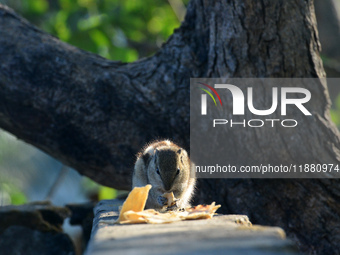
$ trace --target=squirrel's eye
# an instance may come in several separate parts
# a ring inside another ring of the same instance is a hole
[[[160,174],[160,172],[158,168],[157,167],[156,172],[159,176]]]
[[[177,176],[180,172],[180,169],[178,167],[176,174]]]

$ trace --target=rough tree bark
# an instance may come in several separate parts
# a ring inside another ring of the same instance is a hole
[[[336,0],[314,0],[315,5],[315,9],[320,40],[322,47],[322,55],[324,59],[324,67],[328,77],[340,77],[340,15],[340,1]],[[335,102],[336,98],[340,92],[340,86],[330,86],[329,89],[331,101]]]
[[[325,0],[323,1],[319,0],[315,0],[315,9],[320,37],[320,42],[322,43],[323,49],[322,54],[329,58],[333,58],[340,62],[340,51],[339,47],[340,39],[340,3],[336,0]]]
[[[154,56],[128,64],[109,61],[66,44],[34,27],[3,5],[0,9],[0,126],[25,141],[39,148],[100,183],[120,189],[128,189],[130,185],[130,176],[135,154],[144,143],[159,137],[170,137],[187,148],[189,143],[189,77],[321,77],[325,76],[319,54],[320,50],[312,0],[287,1],[251,0],[234,1],[192,0],[188,6],[186,18],[181,26]],[[337,202],[340,195],[338,180],[266,180],[252,179],[240,180],[211,179],[199,181],[196,202],[216,201],[222,205],[222,213],[244,213],[250,216],[252,222],[283,227],[291,238],[295,239],[302,251],[309,253],[330,254],[340,253],[340,206]],[[313,100],[313,117],[315,121],[309,130],[300,130],[289,144],[283,134],[278,134],[277,146],[287,146],[281,152],[292,159],[303,156],[306,160],[331,163],[339,163],[339,134],[328,117],[329,99],[327,88],[321,85],[313,91],[319,96]],[[279,157],[278,151],[266,147],[269,137],[259,131],[258,140],[264,141],[249,149],[241,146],[245,133],[231,134],[226,142],[232,147],[238,146],[239,151],[232,156],[244,161],[242,152],[263,151],[266,157]]]

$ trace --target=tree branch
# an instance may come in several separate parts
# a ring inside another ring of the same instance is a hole
[[[0,75],[0,126],[18,137],[30,143],[100,183],[122,189],[128,189],[130,184],[130,175],[137,151],[146,142],[158,137],[171,137],[183,143],[188,130],[188,101],[178,107],[176,102],[187,101],[188,91],[186,81],[190,76],[191,60],[187,58],[188,63],[184,66],[178,59],[178,55],[189,56],[182,51],[183,43],[167,47],[153,57],[128,64],[110,61],[71,46],[39,30],[18,16],[11,9],[0,5],[0,60],[1,64]]]

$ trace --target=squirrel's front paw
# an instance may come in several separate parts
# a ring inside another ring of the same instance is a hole
[[[168,199],[166,197],[160,196],[158,198],[158,203],[162,206],[167,205]]]

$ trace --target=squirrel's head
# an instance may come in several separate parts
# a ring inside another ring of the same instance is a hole
[[[180,148],[166,147],[168,148],[155,149],[154,156],[150,160],[148,168],[148,175],[150,183],[162,183],[163,187],[165,191],[174,191],[177,189],[182,189],[178,186],[186,185],[190,177],[190,162],[187,153],[184,149]]]

